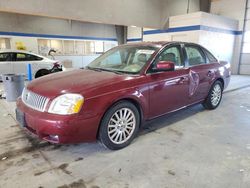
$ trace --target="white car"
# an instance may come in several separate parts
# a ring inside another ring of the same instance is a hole
[[[57,62],[57,61],[29,52],[25,51],[17,50],[1,50],[0,53],[0,75],[5,74],[23,74],[27,76],[27,64],[31,64],[32,69],[32,73],[33,79],[42,75],[44,71],[47,71],[53,67],[53,64]]]

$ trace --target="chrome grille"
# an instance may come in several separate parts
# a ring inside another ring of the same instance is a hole
[[[44,111],[49,100],[47,97],[42,96],[30,91],[25,88],[24,89],[22,93],[22,100],[24,103],[25,104],[31,108],[42,112]]]

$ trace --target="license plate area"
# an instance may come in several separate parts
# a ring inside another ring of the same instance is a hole
[[[18,109],[16,109],[16,119],[19,124],[21,127],[25,127],[26,126],[25,115],[23,112]]]

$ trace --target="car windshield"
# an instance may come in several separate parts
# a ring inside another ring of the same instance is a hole
[[[144,46],[123,46],[121,47],[117,47],[110,50],[96,59],[87,66],[88,69],[93,69],[102,71],[110,71],[118,73],[136,74],[140,72],[144,66],[148,61],[157,49],[156,47]]]

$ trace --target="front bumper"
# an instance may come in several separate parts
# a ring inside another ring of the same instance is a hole
[[[97,131],[98,131],[99,120],[98,116],[93,117],[85,119],[80,114],[70,115],[60,115],[50,114],[46,112],[40,112],[32,109],[28,107],[22,102],[20,97],[17,102],[17,111],[21,112],[23,115],[24,124],[23,128],[34,135],[38,136],[41,139],[54,143],[69,144],[74,143],[87,142],[96,140]]]

